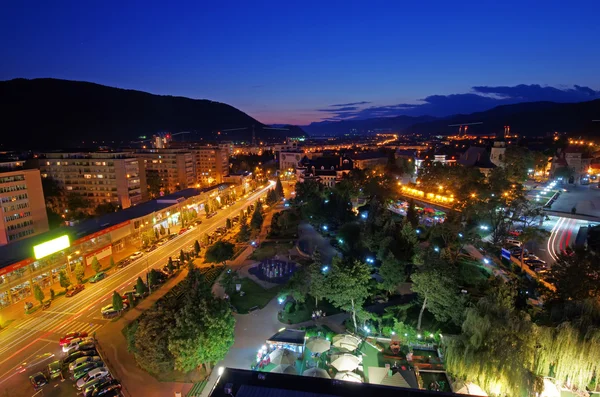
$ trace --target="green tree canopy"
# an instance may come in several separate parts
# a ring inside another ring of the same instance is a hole
[[[230,295],[235,291],[235,287],[238,282],[239,284],[239,277],[237,271],[231,269],[227,269],[223,274],[219,280],[219,284],[223,287],[226,293]]]
[[[99,273],[101,270],[101,265],[99,261],[95,255],[92,259],[92,263],[91,266],[95,273]]]
[[[284,197],[284,190],[280,177],[278,176],[276,180],[275,191],[277,195],[278,199],[280,199]]]
[[[65,271],[63,270],[62,269],[59,273],[59,282],[60,286],[66,290],[71,284],[71,282],[68,277]]]
[[[175,323],[175,319],[174,312],[168,308],[160,306],[156,306],[145,312],[140,318],[137,329],[135,333],[134,346],[135,350],[136,362],[144,369],[150,373],[156,375],[171,372],[175,364],[173,355],[169,349],[169,332],[164,331],[174,327]]]
[[[234,245],[231,243],[223,241],[217,241],[216,243],[210,246],[207,250],[205,255],[205,259],[207,262],[218,263],[223,263],[232,258],[234,253]]]
[[[308,268],[308,281],[309,279],[308,288],[309,286],[308,293],[315,298],[315,307],[317,307],[320,300],[327,296],[328,292],[328,288],[327,277],[328,271],[324,271],[320,252],[316,248],[312,256],[312,261]]]
[[[83,280],[85,276],[85,270],[81,262],[78,262],[75,267],[74,272],[75,277],[78,283],[78,284],[82,284]]]
[[[136,286],[135,288],[138,295],[143,296],[148,292],[148,288],[147,287],[141,278],[142,277],[138,277],[136,282]]]
[[[45,298],[45,297],[44,293],[41,288],[38,284],[34,284],[34,298],[40,302],[40,306]]]
[[[571,248],[567,248],[566,252],[559,254],[557,261],[552,266],[549,273],[549,278],[556,287],[556,294],[559,299],[563,301],[574,300],[581,300],[593,297],[598,298],[600,290],[600,258],[587,250],[581,249],[572,250]]]
[[[249,240],[251,234],[251,230],[246,220],[244,220],[241,224],[240,229],[237,235],[236,240],[239,242],[245,242]]]
[[[260,230],[261,227],[263,222],[262,207],[262,205],[258,202],[257,202],[253,213],[252,216],[250,224],[252,228],[256,230]]]
[[[124,308],[124,303],[122,298],[120,294],[116,291],[113,292],[112,301],[113,307],[115,311],[121,312]]]
[[[382,278],[382,282],[378,284],[378,287],[390,294],[397,290],[398,285],[406,279],[405,264],[396,259],[396,258],[390,250],[381,260],[382,263],[379,269],[379,273]]]

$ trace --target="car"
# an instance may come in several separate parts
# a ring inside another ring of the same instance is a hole
[[[70,363],[81,357],[88,356],[98,355],[97,351],[95,349],[91,349],[89,350],[81,351],[76,351],[70,354],[64,359],[63,360],[63,365],[69,364]]]
[[[57,360],[53,362],[48,364],[47,368],[48,372],[48,375],[50,379],[54,379],[62,375],[62,362],[59,360]]]
[[[117,267],[119,269],[126,267],[127,265],[131,263],[131,259],[129,258],[125,258],[118,262]]]
[[[511,245],[515,246],[520,247],[522,246],[522,242],[518,240],[512,239],[511,240],[510,238],[505,240],[505,244]]]
[[[531,253],[529,253],[526,257],[526,259],[540,259],[539,257]]]
[[[109,375],[109,372],[107,368],[103,366],[92,369],[86,375],[82,377],[77,380],[76,385],[79,390],[81,390],[85,384],[91,380],[95,379],[104,378]]]
[[[29,377],[30,382],[32,385],[35,391],[37,391],[42,388],[42,387],[48,383],[48,379],[42,372],[38,372]]]
[[[183,227],[185,228],[181,228],[178,233],[179,235],[183,234],[189,230],[187,227]]]
[[[152,245],[145,249],[145,251],[146,253],[151,252],[158,248],[159,247],[155,244],[153,245]]]
[[[517,237],[521,235],[522,231],[523,230],[517,229],[514,230],[508,231],[509,235]]]
[[[92,394],[93,397],[105,396],[110,395],[115,395],[113,394],[116,390],[117,393],[122,388],[121,384],[117,383],[116,384],[112,384],[107,386],[103,388],[102,389],[98,388]]]
[[[217,216],[217,212],[213,212],[211,213],[206,215],[206,219],[209,219],[215,216],[216,214]]]
[[[121,397],[122,395],[120,392],[120,390],[111,390],[106,393],[107,394],[102,394],[102,397]]]
[[[540,259],[527,259],[529,260],[524,260],[524,263],[531,267],[543,267],[543,268],[547,267],[547,266],[546,262]]]
[[[106,278],[106,273],[101,271],[102,272],[99,272],[89,279],[90,284],[91,283],[95,283],[105,278]]]
[[[140,251],[137,251],[130,255],[129,259],[133,261],[140,258],[144,255],[144,253]]]
[[[548,272],[548,269],[545,267],[533,267],[532,270],[537,273],[544,273]]]
[[[88,397],[92,396],[103,395],[99,393],[103,390],[111,388],[111,386],[118,386],[118,389],[120,389],[121,385],[119,381],[109,376],[104,378],[100,378],[100,381],[93,385],[93,389],[87,394],[85,393],[86,387],[84,387],[84,396]]]
[[[90,372],[97,368],[102,367],[104,366],[103,361],[98,361],[100,362],[95,362],[87,363],[79,369],[72,374],[71,378],[76,381],[83,378]]]
[[[105,306],[101,309],[101,313],[104,318],[110,318],[116,316],[119,312],[115,310],[112,304]],[[123,310],[124,310],[128,308],[128,304],[125,302],[123,302]]]
[[[179,235],[173,233],[168,236],[168,240],[171,240]]]
[[[86,332],[72,332],[65,335],[61,338],[59,342],[60,346],[63,346],[69,343],[74,339],[79,338],[79,339],[88,337],[88,333]]]
[[[73,338],[67,343],[61,346],[64,353],[69,353],[73,351],[79,350],[78,347],[80,343],[81,342],[85,341],[85,338]]]
[[[94,362],[101,361],[101,357],[99,356],[86,356],[78,359],[70,363],[68,367],[70,372],[74,372],[76,371],[84,365],[90,362]]]
[[[66,292],[65,296],[67,297],[71,297],[77,294],[85,289],[85,286],[82,284],[78,284],[73,286]]]
[[[105,378],[97,378],[89,381],[85,383],[82,387],[82,393],[84,397],[91,397],[94,391],[98,388],[103,384],[107,382]]]

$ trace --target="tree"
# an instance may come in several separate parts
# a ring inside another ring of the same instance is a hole
[[[236,238],[237,242],[245,242],[249,240],[251,234],[251,230],[246,221],[244,220],[241,224],[240,229]]]
[[[382,282],[377,285],[389,294],[393,293],[401,282],[405,281],[406,276],[405,273],[405,265],[395,258],[392,252],[388,251],[387,255],[382,259],[382,263],[379,269],[379,273],[382,278]]]
[[[71,282],[68,277],[65,271],[63,270],[62,269],[59,273],[59,283],[61,287],[65,289],[65,292],[71,284]]]
[[[174,266],[173,261],[171,257],[169,257],[167,264],[167,271],[168,269],[169,273],[173,273],[174,269]]]
[[[98,205],[95,209],[95,215],[98,216],[102,216],[111,213],[113,213],[119,210],[119,206],[117,204],[110,202],[106,202],[108,203],[103,203]]]
[[[520,258],[521,266],[521,270],[523,270],[524,264],[524,259],[525,245],[530,242],[535,242],[539,243],[544,241],[545,239],[549,237],[550,233],[547,231],[539,228],[533,227],[525,227],[517,238],[518,240],[522,242],[522,248]]]
[[[44,293],[41,288],[38,284],[35,284],[34,287],[34,298],[40,302],[40,306],[45,298],[45,297]]]
[[[138,295],[143,297],[148,291],[148,289],[147,287],[141,278],[139,276],[136,282],[136,286],[135,288]]]
[[[194,251],[196,256],[199,256],[200,250],[201,250],[200,245],[198,241],[199,240],[195,240],[194,245]]]
[[[418,272],[412,275],[412,291],[418,294],[422,302],[417,325],[417,329],[421,330],[422,318],[423,314],[426,309],[433,314],[436,319],[441,322],[451,322],[456,325],[460,325],[463,318],[464,308],[466,303],[465,298],[461,295],[456,282],[456,277],[453,273],[453,269],[449,269],[448,265],[440,263],[430,258],[430,265],[423,266]]]
[[[298,303],[302,303],[306,300],[306,296],[309,291],[309,285],[307,282],[308,275],[308,271],[304,268],[299,268],[292,276],[288,282],[285,291]]]
[[[80,211],[84,211],[88,210],[90,205],[90,201],[83,196],[78,194],[69,194],[67,197],[67,207],[69,211],[74,212]]]
[[[357,319],[356,315],[358,310],[362,309],[364,302],[369,295],[369,290],[368,286],[371,278],[369,266],[364,263],[359,261],[354,261],[345,263],[337,256],[332,259],[331,274],[327,277],[328,297],[333,305],[346,311],[351,313],[356,333],[358,332]]]
[[[417,227],[419,223],[419,216],[416,210],[414,201],[415,200],[411,199],[409,201],[409,205],[407,209],[406,216],[407,221],[411,224],[413,228],[417,228]]]
[[[256,230],[260,230],[261,227],[263,222],[262,207],[261,203],[257,201],[251,220],[250,224],[252,228]]]
[[[573,250],[568,247],[564,253],[559,254],[558,258],[549,271],[549,278],[555,286],[558,299],[563,301],[576,300],[582,300],[588,298],[597,298],[600,294],[600,261],[598,256],[585,249],[579,249]]]
[[[53,300],[55,299],[55,293],[54,289],[50,288],[50,299]]]
[[[110,259],[110,263],[109,264],[110,268],[113,268],[115,265],[114,259],[111,255]]]
[[[83,280],[85,276],[85,270],[82,264],[81,263],[77,263],[74,270],[74,274],[78,284],[82,284]]]
[[[139,320],[134,339],[134,352],[137,364],[150,373],[155,374],[167,373],[173,370],[174,366],[174,358],[169,349],[169,332],[165,332],[165,329],[170,329],[174,326],[175,322],[174,316],[175,312],[169,308],[156,305],[144,313]]]
[[[234,253],[234,245],[231,243],[223,241],[217,241],[216,243],[210,246],[207,250],[205,255],[205,259],[207,262],[220,263],[224,263],[232,258]]]
[[[113,294],[112,299],[113,309],[120,313],[124,308],[124,305],[123,300],[120,294],[116,291],[114,291]]]
[[[327,295],[328,291],[328,285],[326,281],[327,275],[327,270],[324,271],[320,252],[316,248],[312,256],[312,262],[309,266],[308,271],[308,278],[309,282],[308,285],[309,286],[308,293],[315,298],[315,307],[317,307],[319,300],[323,299]]]
[[[279,199],[283,198],[284,196],[284,190],[280,177],[278,176],[276,180],[276,182],[275,191]]]
[[[179,255],[180,263],[183,265],[185,262],[185,255],[183,251],[184,250],[180,250],[180,257]]]
[[[266,199],[266,201],[267,205],[271,206],[278,202],[277,194],[276,194],[274,189],[270,189],[267,194]]]
[[[227,229],[231,229],[232,227],[232,222],[230,218],[227,218],[226,221],[226,227]]]
[[[162,224],[160,226],[159,232],[160,236],[165,236],[166,232],[166,230]]]
[[[207,216],[212,212],[212,209],[209,202],[207,200],[204,205],[205,212]]]
[[[101,270],[101,265],[96,256],[94,256],[92,260],[92,262],[91,266],[94,271],[96,274],[100,272]]]
[[[227,269],[223,274],[219,281],[219,283],[224,289],[227,294],[231,295],[235,291],[236,285],[239,281],[239,277],[237,271],[231,269]]]
[[[148,275],[148,283],[150,288],[158,284],[159,282],[159,278],[158,271],[155,269],[151,269]]]
[[[527,148],[510,144],[506,149],[504,159],[504,168],[507,172],[508,179],[512,182],[524,182],[527,178],[528,170],[533,168],[534,164],[533,155]]]
[[[240,223],[243,223],[247,221],[247,215],[246,211],[242,209],[241,211],[240,209],[240,216],[239,214]]]
[[[201,238],[201,242],[204,247],[208,246],[209,242],[209,237],[207,233],[204,233]]]

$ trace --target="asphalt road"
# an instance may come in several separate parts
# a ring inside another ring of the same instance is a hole
[[[178,257],[180,250],[188,248],[205,233],[209,233],[218,227],[224,226],[227,218],[237,216],[240,211],[254,202],[274,186],[273,182],[246,198],[241,200],[228,208],[220,211],[213,217],[208,220],[204,219],[202,224],[195,229],[177,237],[109,276],[96,284],[87,284],[85,290],[71,298],[66,298],[56,303],[48,310],[36,312],[24,320],[18,320],[11,324],[9,328],[0,333],[0,397],[29,397],[35,394],[28,380],[29,376],[45,367],[50,362],[62,358],[63,354],[58,345],[59,338],[70,331],[84,331],[93,332],[111,320],[103,319],[100,314],[101,307],[111,303],[113,291],[124,291],[130,287],[139,276],[145,277],[147,269],[165,266],[169,256]],[[43,388],[43,397],[72,396],[76,395],[72,382],[56,380]]]
[[[566,248],[574,245],[576,237],[579,231],[580,227],[588,225],[588,221],[579,220],[561,217],[550,216],[548,220],[544,221],[542,227],[550,233],[549,238],[542,242],[531,242],[526,245],[527,249],[545,261],[551,266],[556,260],[559,254],[565,251]]]

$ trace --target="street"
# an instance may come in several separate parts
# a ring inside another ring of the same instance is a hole
[[[22,320],[17,320],[0,333],[0,396],[30,397],[35,393],[29,382],[28,377],[38,371],[50,362],[62,358],[63,354],[58,345],[58,341],[61,336],[72,331],[86,331],[90,334],[111,320],[103,319],[99,311],[102,306],[112,303],[111,297],[114,291],[122,292],[129,290],[139,276],[145,277],[147,269],[162,267],[167,263],[169,256],[178,257],[181,249],[186,249],[202,236],[225,224],[227,218],[235,216],[274,186],[274,182],[270,182],[265,187],[236,203],[209,219],[203,219],[203,223],[193,230],[183,234],[168,242],[122,269],[118,270],[96,284],[87,284],[85,290],[73,297],[58,300],[47,310],[37,312]],[[72,386],[72,382],[56,380],[44,387],[44,396],[75,396],[75,390]],[[41,354],[54,354],[56,358],[48,359],[34,365],[27,364]]]
[[[563,217],[549,216],[549,220],[543,222],[542,228],[550,233],[549,237],[544,242],[530,242],[525,246],[530,252],[538,256],[545,261],[551,266],[556,260],[559,254],[564,251],[566,247],[573,246],[576,238],[579,231],[580,227],[588,225],[588,221],[573,219]]]

